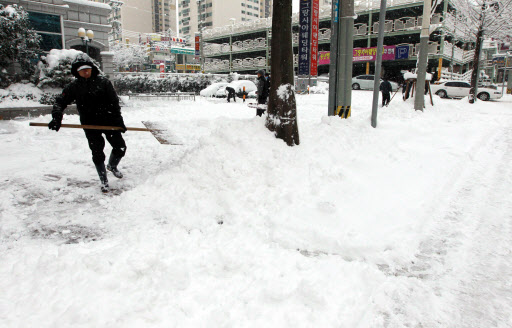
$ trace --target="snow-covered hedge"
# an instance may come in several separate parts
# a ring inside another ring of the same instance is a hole
[[[28,77],[34,72],[32,60],[36,60],[41,38],[35,31],[30,29],[28,14],[23,8],[15,4],[6,6],[0,3],[0,86],[5,87],[14,82]],[[16,68],[18,64],[20,68]]]
[[[38,68],[34,78],[34,82],[40,89],[51,88],[58,88],[62,89],[76,78],[71,73],[71,65],[77,56],[78,55],[84,53],[74,49],[52,49],[47,56],[43,56],[38,64]],[[101,66],[98,63],[91,58],[98,68]]]
[[[11,107],[24,107],[37,106],[42,104],[45,105],[52,105],[56,96],[60,91],[60,89],[48,89],[42,90],[33,84],[31,83],[17,83],[15,84],[11,84],[7,89],[0,89],[0,108]]]
[[[233,74],[229,76],[225,75],[226,76],[207,74],[167,74],[163,77],[159,74],[144,74],[140,75],[126,74],[116,74],[112,80],[118,93],[120,94],[135,93],[150,93],[173,92],[193,92],[197,94],[204,89],[213,83],[225,81],[235,80],[243,77],[239,75]],[[254,76],[243,76],[246,79],[254,79]]]

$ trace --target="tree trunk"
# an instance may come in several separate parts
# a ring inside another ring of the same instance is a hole
[[[290,146],[299,145],[299,139],[294,88],[293,54],[292,41],[292,0],[274,0],[273,5],[271,51],[272,55],[270,97],[269,96],[268,115],[266,125],[269,130],[274,132],[277,138],[283,139]]]
[[[470,84],[471,84],[469,99],[469,103],[473,104],[475,101],[476,96],[475,92],[477,87],[478,79],[479,81],[478,71],[480,59],[481,42],[483,41],[483,22],[479,29],[477,33],[477,36],[474,59],[472,69],[471,80]]]

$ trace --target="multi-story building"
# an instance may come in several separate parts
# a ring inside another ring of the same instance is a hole
[[[96,2],[103,2],[109,4],[112,10],[108,20],[112,27],[110,37],[110,41],[115,41],[124,42],[137,43],[139,34],[168,32],[169,28],[176,33],[176,9],[175,0],[96,0],[92,0]]]
[[[108,4],[85,1],[72,0],[0,0],[0,3],[4,5],[11,5],[16,4],[23,7],[28,13],[31,26],[42,38],[41,48],[44,52],[53,49],[77,49],[85,52],[86,48],[81,39],[77,33],[79,28],[83,28],[94,32],[94,37],[89,44],[88,48],[90,56],[100,62],[105,73],[110,74],[113,70],[112,59],[113,55],[109,50],[108,36],[111,28],[107,20],[112,8]]]
[[[270,41],[272,35],[271,18],[264,18],[243,24],[239,23],[211,29],[204,31],[204,39],[205,71],[212,73],[225,73],[229,72],[252,73],[260,69],[270,69],[271,62]],[[446,0],[440,3],[435,9],[430,23],[434,29],[430,36],[428,48],[429,54],[428,72],[433,72],[440,64],[445,72],[464,73],[470,70],[474,52],[472,48],[474,44],[469,35],[464,33],[465,18],[460,16],[450,1]],[[383,61],[383,70],[388,78],[400,80],[402,70],[410,70],[415,67],[419,49],[423,4],[423,0],[393,0],[388,2],[389,6],[386,13],[384,43],[395,51],[400,47],[400,55]],[[353,47],[363,50],[376,47],[379,23],[379,3],[371,0],[358,1],[355,8],[357,16],[354,22],[354,38]],[[320,11],[319,42],[320,59],[318,63],[319,75],[328,74],[331,36],[331,6],[323,6]],[[354,75],[372,73],[375,62],[367,60],[363,56],[354,61],[353,71]],[[296,68],[298,63],[298,12],[292,18],[294,62]]]
[[[176,5],[176,0],[150,0],[151,4],[153,19],[153,32],[157,33],[166,32],[170,29],[175,32],[177,32]],[[138,2],[140,1],[136,0]]]
[[[258,19],[262,17],[270,17],[272,0],[178,0],[178,23],[180,36],[186,38],[192,42],[195,32],[198,32],[200,27],[208,29],[236,23],[234,22],[244,22]]]

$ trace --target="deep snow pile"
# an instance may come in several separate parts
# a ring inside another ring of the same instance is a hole
[[[59,133],[29,126],[26,121],[0,122],[0,138],[3,148],[0,172],[4,178],[0,185],[0,326],[166,327],[170,326],[381,327],[459,327],[466,314],[457,306],[458,285],[438,267],[443,260],[456,269],[462,260],[447,256],[437,260],[437,250],[453,255],[457,244],[438,245],[450,231],[466,232],[453,222],[445,224],[448,205],[459,196],[456,187],[466,181],[467,167],[483,163],[481,151],[512,125],[511,98],[468,106],[465,101],[435,99],[436,107],[414,113],[412,104],[396,100],[380,112],[377,130],[370,127],[371,92],[356,91],[353,97],[353,117],[347,120],[327,116],[327,95],[297,96],[301,146],[289,148],[264,128],[264,120],[243,104],[198,98],[197,102],[130,103],[123,110],[126,126],[141,126],[141,120],[156,121],[186,143],[182,146],[162,146],[148,133],[125,133],[128,151],[120,166],[126,179],[110,181],[115,191],[109,196],[101,195],[83,131],[61,129]],[[496,296],[503,305],[492,314],[501,323],[511,319],[510,288],[503,286],[504,294]],[[505,154],[506,147],[495,141],[494,151]],[[78,116],[66,115],[65,123],[78,123]],[[462,243],[472,237],[469,233],[455,241]],[[499,268],[507,276],[511,268],[504,265]],[[507,214],[492,210],[499,219]],[[36,121],[49,122],[48,115]],[[510,208],[510,201],[501,208]]]

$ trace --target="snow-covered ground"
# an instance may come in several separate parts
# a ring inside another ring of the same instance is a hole
[[[58,133],[42,128],[29,127],[28,121],[0,121],[1,164],[0,197],[0,327],[512,327],[512,97],[469,106],[466,101],[435,99],[436,106],[414,113],[412,102],[405,103],[397,96],[388,108],[380,109],[377,129],[370,128],[371,91],[356,91],[353,95],[353,116],[347,120],[327,116],[327,94],[297,96],[301,146],[289,148],[265,129],[263,119],[242,103],[203,98],[193,102],[133,102],[123,109],[126,125],[142,127],[141,121],[156,121],[184,143],[180,146],[161,145],[147,132],[126,132],[127,154],[119,166],[126,177],[120,181],[109,175],[113,193],[102,195],[83,131],[63,128]],[[65,123],[78,123],[78,116],[65,115]],[[31,121],[49,122],[49,115]]]

